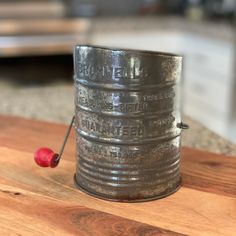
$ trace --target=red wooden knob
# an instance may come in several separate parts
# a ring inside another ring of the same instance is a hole
[[[58,162],[57,160],[58,154],[56,153],[52,150],[46,147],[41,147],[43,148],[39,148],[34,154],[34,159],[37,164],[42,167],[49,167],[53,168],[57,166]]]

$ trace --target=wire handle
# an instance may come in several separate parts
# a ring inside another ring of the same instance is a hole
[[[34,155],[34,159],[37,164],[42,167],[49,167],[53,168],[57,166],[63,154],[64,150],[66,144],[72,127],[75,119],[75,116],[73,116],[69,126],[66,132],[61,148],[59,154],[55,153],[54,151],[47,147],[42,147],[36,150],[36,151]]]

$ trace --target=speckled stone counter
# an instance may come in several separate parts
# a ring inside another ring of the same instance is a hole
[[[63,81],[44,85],[39,85],[25,86],[18,84],[12,84],[9,82],[0,80],[0,99],[1,103],[0,110],[0,114],[7,114],[42,120],[51,121],[61,123],[69,123],[74,112],[74,89],[72,83]],[[188,117],[183,117],[183,121],[190,125],[190,129],[183,132],[183,145],[186,146],[232,156],[236,156],[236,145],[233,144],[210,131],[205,127],[194,121]]]

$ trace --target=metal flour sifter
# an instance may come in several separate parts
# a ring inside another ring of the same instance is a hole
[[[68,130],[59,155],[55,153],[49,148],[41,148],[35,152],[35,162],[41,166],[56,167],[64,150],[65,144],[71,128],[74,124],[76,135],[77,150],[76,161],[75,186],[87,193],[96,197],[114,201],[136,202],[161,198],[175,192],[179,187],[181,182],[180,171],[180,156],[181,130],[189,127],[181,121],[179,83],[181,78],[182,66],[182,57],[177,55],[167,53],[109,48],[83,45],[75,47],[74,54],[75,113]]]

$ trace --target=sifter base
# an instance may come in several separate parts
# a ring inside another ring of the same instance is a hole
[[[109,201],[118,202],[128,202],[126,203],[145,202],[160,199],[168,196],[174,193],[180,189],[182,181],[181,177],[180,180],[175,188],[171,191],[166,193],[151,197],[136,199],[126,199],[124,198],[120,199],[116,198],[112,198],[106,197],[106,196],[91,192],[82,187],[77,181],[76,179],[76,175],[74,175],[74,184],[76,188],[82,191],[87,194],[100,199]]]

